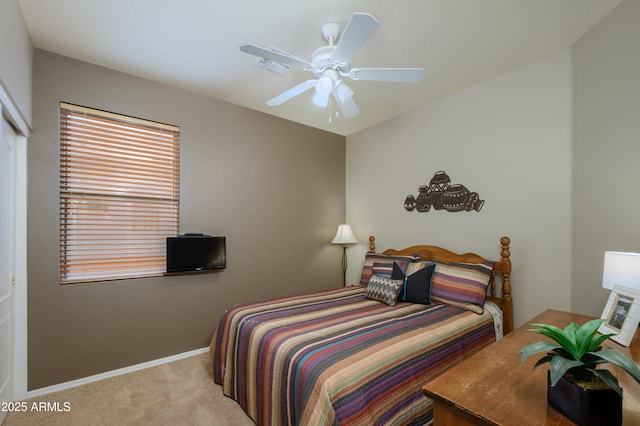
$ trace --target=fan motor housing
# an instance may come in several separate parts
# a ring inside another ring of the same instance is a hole
[[[317,49],[312,53],[311,58],[311,62],[321,71],[328,66],[330,66],[330,59],[332,56],[336,46],[324,46]]]

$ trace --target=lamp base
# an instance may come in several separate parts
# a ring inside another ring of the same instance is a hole
[[[345,245],[343,245],[342,265],[343,275],[343,286],[346,286],[346,277],[347,263],[347,259],[346,250],[347,246]]]

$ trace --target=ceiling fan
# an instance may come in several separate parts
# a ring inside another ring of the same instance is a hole
[[[294,66],[313,73],[319,78],[305,81],[267,101],[268,106],[277,106],[315,87],[313,103],[326,107],[332,94],[344,117],[349,118],[358,115],[359,111],[353,97],[354,93],[340,77],[348,77],[353,80],[360,80],[394,82],[419,82],[424,76],[424,68],[351,68],[351,59],[378,26],[378,22],[373,15],[366,13],[354,13],[338,40],[340,29],[337,23],[327,23],[322,28],[322,34],[329,44],[317,49],[312,53],[310,62],[273,47],[265,48],[252,44],[243,44],[239,47],[241,51],[258,57],[264,61],[276,62],[275,67],[282,67],[286,70]]]

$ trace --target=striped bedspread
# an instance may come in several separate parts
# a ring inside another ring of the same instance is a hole
[[[490,313],[478,314],[441,304],[425,305],[399,303],[393,307],[366,299],[362,287],[348,287],[329,291],[235,306],[223,314],[212,343],[215,382],[222,385],[224,394],[234,399],[258,425],[322,425],[427,424],[431,422],[432,402],[422,394],[421,388],[427,381],[495,340],[493,322]]]

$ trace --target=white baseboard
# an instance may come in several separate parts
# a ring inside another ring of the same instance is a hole
[[[160,365],[174,361],[205,353],[209,351],[209,347],[205,347],[159,359],[154,360],[94,375],[34,390],[27,392],[27,398],[37,397],[64,390],[105,379],[132,372]]]

